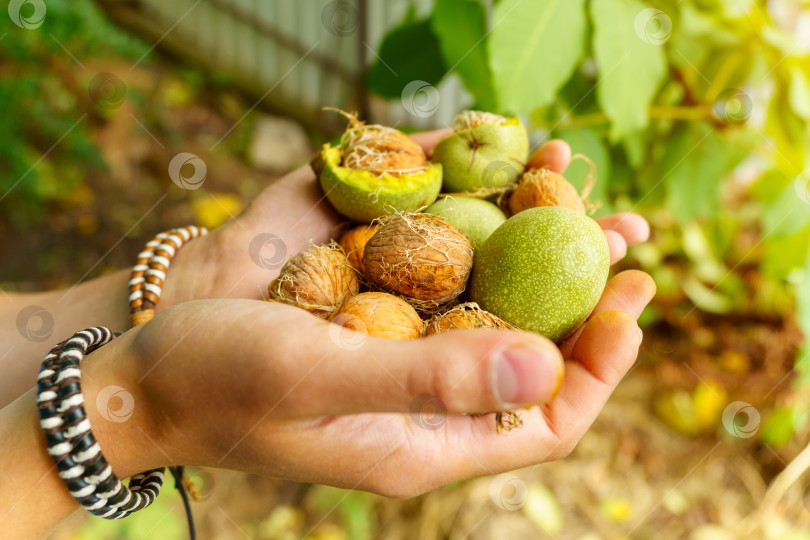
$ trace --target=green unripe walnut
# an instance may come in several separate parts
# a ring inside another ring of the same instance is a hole
[[[432,160],[443,165],[443,188],[445,192],[478,192],[515,183],[523,172],[529,151],[529,144],[527,131],[518,117],[505,118],[494,114],[475,111],[465,111],[457,116],[454,122],[454,133],[440,141],[433,150]]]
[[[556,342],[562,341],[581,325],[592,312],[604,289],[609,269],[609,250],[603,231],[593,219],[564,207],[541,207],[526,210],[510,218],[492,234],[477,252],[470,283],[470,298],[483,308],[519,328],[539,333]]]
[[[437,215],[459,228],[468,236],[472,245],[476,249],[483,244],[493,231],[506,221],[506,216],[496,205],[486,200],[470,197],[458,197],[453,196],[440,198],[423,211],[427,213]]]

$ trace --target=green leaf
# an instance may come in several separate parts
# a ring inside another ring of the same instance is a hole
[[[679,129],[670,143],[662,163],[662,171],[667,190],[667,206],[676,212],[679,218],[684,221],[698,217],[714,217],[720,205],[720,186],[723,179],[744,156],[741,151],[713,127],[705,123],[692,123]]]
[[[543,2],[516,0],[502,0],[494,6],[493,24],[489,41],[489,58],[500,111],[509,112],[526,112],[548,104],[554,100],[560,88],[570,77],[583,55],[586,26],[584,0],[550,0]]]
[[[810,82],[808,82],[808,74],[798,66],[791,66],[789,70],[791,80],[789,92],[790,104],[793,111],[805,120],[810,120]]]
[[[803,267],[806,263],[807,254],[810,249],[810,231],[806,229],[798,233],[790,236],[780,237],[774,236],[768,237],[767,241],[762,243],[762,257],[761,270],[768,276],[778,279],[786,279],[795,269]],[[806,284],[808,290],[807,311],[808,329],[810,329],[810,283]]]
[[[443,61],[438,40],[432,29],[430,19],[414,20],[408,18],[404,23],[387,34],[381,44],[378,53],[378,60],[371,66],[366,74],[366,82],[369,90],[387,99],[401,98],[403,90],[412,81],[423,81],[431,85],[436,85],[446,73],[446,67]]]
[[[766,238],[771,237],[791,236],[806,228],[810,222],[810,200],[803,200],[797,191],[797,185],[804,189],[809,179],[805,179],[803,183],[800,178],[795,182],[790,182],[784,186],[776,199],[765,206],[762,218],[763,222],[763,232]],[[773,186],[774,191],[778,191],[778,186]]]
[[[610,152],[602,136],[590,128],[585,127],[563,129],[557,132],[556,136],[568,142],[572,149],[572,154],[583,154],[592,160],[596,168],[597,180],[589,198],[594,202],[601,201],[601,207],[595,215],[604,215],[611,212],[611,206],[607,199],[607,185],[610,179],[611,171]],[[565,177],[581,191],[584,180],[589,170],[588,164],[581,160],[574,160],[565,172]]]
[[[645,4],[637,1],[615,0],[593,0],[591,4],[591,18],[594,26],[593,51],[600,77],[596,92],[600,105],[611,121],[610,139],[615,142],[623,139],[632,133],[646,128],[649,122],[648,110],[661,83],[666,70],[666,59],[662,46],[645,42],[636,33],[635,20],[645,8]]]
[[[443,58],[450,71],[456,71],[464,82],[466,87],[476,98],[476,107],[483,110],[494,110],[496,105],[491,73],[487,62],[486,33],[486,15],[484,7],[479,0],[437,0],[431,19],[432,30],[438,38]]]

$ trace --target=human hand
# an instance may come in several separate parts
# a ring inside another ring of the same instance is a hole
[[[611,279],[590,320],[559,347],[539,335],[515,331],[459,330],[410,341],[391,341],[359,334],[286,305],[248,300],[196,301],[173,307],[91,355],[94,382],[106,363],[116,372],[117,384],[134,393],[137,431],[148,433],[154,444],[140,443],[137,461],[126,459],[126,444],[120,462],[126,474],[161,465],[180,464],[228,468],[294,480],[356,488],[396,497],[410,497],[451,481],[510,470],[566,456],[592,422],[617,384],[634,362],[642,336],[635,320],[655,292],[651,278],[640,271],[626,271]],[[525,425],[506,434],[496,434],[493,415],[472,416],[463,413],[484,413],[534,404],[545,405],[519,410]],[[436,415],[423,408],[427,404],[447,411]],[[566,374],[560,387],[563,360]]]
[[[283,263],[292,256],[308,247],[311,243],[324,243],[333,235],[340,223],[346,220],[337,214],[325,198],[310,167],[306,165],[281,178],[263,191],[243,214],[207,236],[190,243],[179,252],[173,264],[173,269],[178,278],[168,277],[159,309],[188,300],[230,297],[259,299],[264,294],[268,283],[277,276]],[[649,237],[649,226],[641,216],[631,213],[619,213],[596,219],[606,233],[612,264],[624,257],[628,247],[644,241]],[[563,173],[571,161],[571,147],[562,140],[551,140],[536,150],[531,157],[531,164]],[[414,138],[428,154],[439,140],[448,135],[449,129],[414,134]],[[262,261],[262,245],[266,251]]]

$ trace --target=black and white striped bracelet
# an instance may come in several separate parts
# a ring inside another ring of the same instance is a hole
[[[113,334],[106,327],[92,327],[81,331],[52,348],[42,363],[38,376],[37,397],[40,424],[45,433],[48,452],[55,464],[59,475],[66,484],[71,494],[83,507],[94,515],[109,519],[122,518],[151,504],[157,496],[163,483],[163,469],[157,469],[138,474],[132,477],[127,487],[116,477],[93,435],[84,407],[85,400],[80,385],[81,373],[79,364],[85,355],[113,340]]]

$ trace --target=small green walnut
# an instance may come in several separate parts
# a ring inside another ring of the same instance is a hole
[[[495,114],[478,111],[465,111],[456,116],[453,126],[454,133],[440,141],[433,150],[432,160],[443,165],[443,187],[445,192],[479,192],[515,183],[524,170],[529,151],[528,133],[518,117],[505,118]]]

